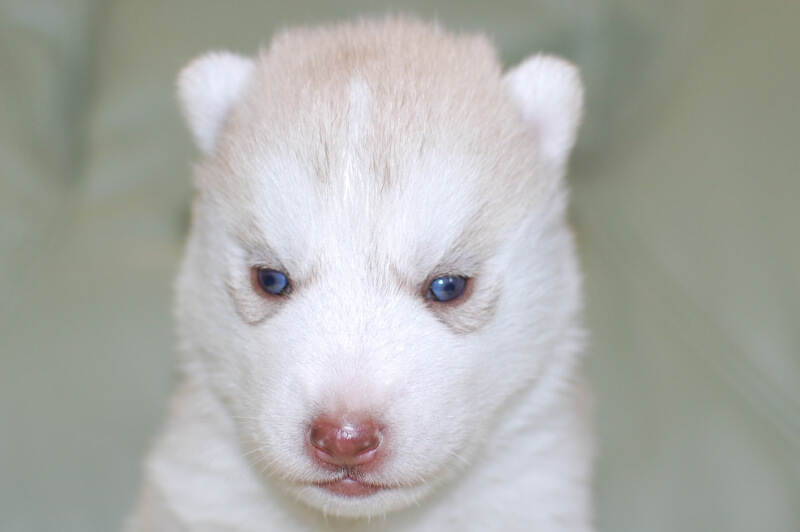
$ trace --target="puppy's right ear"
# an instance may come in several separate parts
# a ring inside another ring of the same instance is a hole
[[[240,96],[251,76],[255,62],[250,58],[224,51],[208,53],[196,59],[183,69],[179,75],[177,84],[178,96],[184,116],[197,146],[204,155],[210,153],[215,147],[220,129],[233,104]]]

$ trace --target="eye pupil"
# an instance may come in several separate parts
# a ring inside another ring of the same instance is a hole
[[[451,301],[459,297],[464,293],[467,282],[467,278],[460,276],[444,276],[434,279],[429,288],[428,293],[428,298],[432,300],[443,302]]]
[[[290,288],[287,276],[283,273],[279,271],[265,268],[262,268],[257,271],[257,277],[259,285],[266,293],[273,295],[286,295]]]

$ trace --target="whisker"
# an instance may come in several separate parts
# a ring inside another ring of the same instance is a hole
[[[470,467],[471,463],[467,460],[457,453],[449,449],[445,448],[444,450],[448,453],[462,462],[465,466]]]

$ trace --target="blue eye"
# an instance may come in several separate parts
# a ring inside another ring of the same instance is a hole
[[[427,299],[443,302],[451,301],[461,296],[464,292],[467,286],[468,278],[461,276],[442,276],[434,279],[430,286],[426,295]]]
[[[256,270],[256,279],[260,288],[265,292],[272,295],[287,295],[291,289],[287,276],[283,273],[279,271],[266,268],[260,268]]]

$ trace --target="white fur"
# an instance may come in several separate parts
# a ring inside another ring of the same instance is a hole
[[[583,94],[576,69],[559,59],[537,56],[502,77],[493,47],[482,36],[458,36],[402,18],[283,33],[255,61],[224,53],[202,57],[181,73],[179,93],[189,125],[205,158],[197,171],[193,225],[177,286],[176,312],[181,340],[181,377],[164,432],[149,456],[141,499],[128,531],[318,531],[325,530],[590,532],[590,440],[579,368],[580,277],[565,214],[563,171],[578,126]],[[309,458],[305,443],[311,421],[318,414],[366,412],[386,426],[385,457],[364,480],[388,487],[369,497],[340,497],[316,485],[334,476]],[[473,293],[456,305],[436,305],[423,297],[432,277],[457,273],[474,279]],[[294,291],[286,297],[266,298],[253,288],[249,274],[255,266],[287,271]]]
[[[178,81],[178,90],[183,112],[199,149],[206,154],[210,153],[215,145],[220,128],[232,105],[246,85],[253,67],[253,60],[228,52],[213,52],[198,58],[182,71]]]
[[[575,66],[557,57],[540,54],[528,59],[506,74],[504,82],[522,111],[524,117],[539,143],[542,156],[562,172],[568,154],[574,144],[581,117],[583,97],[583,89],[580,79],[580,74]]]

